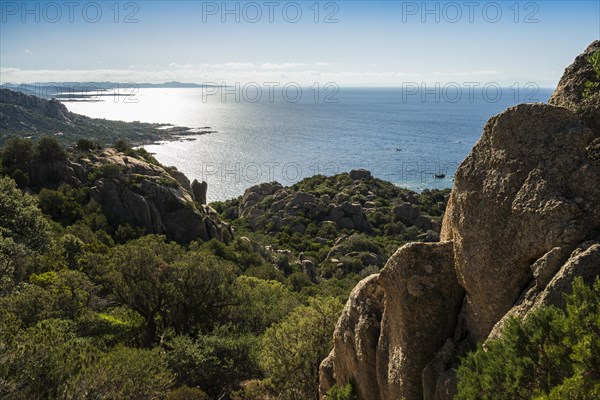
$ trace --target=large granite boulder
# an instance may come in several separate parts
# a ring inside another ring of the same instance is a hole
[[[378,282],[379,275],[372,275],[359,283],[351,293],[336,327],[333,338],[335,349],[322,364],[320,394],[324,395],[336,381],[355,382],[360,398],[378,398],[377,353],[376,349],[380,331],[380,327],[383,310],[383,291]]]
[[[577,115],[567,109],[541,104],[523,104],[511,108],[490,120],[486,125],[482,136],[470,154],[457,170],[454,188],[443,224],[441,240],[453,240],[457,274],[467,293],[466,316],[471,335],[477,341],[484,340],[494,325],[513,305],[533,277],[532,265],[555,247],[563,248],[562,260],[600,224],[600,181],[600,162],[588,158],[587,150],[595,137],[591,129],[584,126]]]
[[[368,297],[374,290],[364,290],[377,282],[383,292],[384,303],[380,327],[356,331],[347,321],[376,320],[355,297],[349,302],[336,330],[336,335],[347,338],[342,342],[334,340],[334,349],[322,366],[322,389],[336,384],[345,385],[351,377],[356,381],[359,399],[443,400],[453,398],[458,383],[454,370],[459,356],[472,349],[474,344],[498,336],[507,317],[514,316],[525,318],[532,310],[545,305],[564,307],[563,295],[578,276],[591,284],[600,274],[600,133],[598,129],[600,96],[595,92],[585,96],[579,95],[587,81],[594,78],[587,64],[590,53],[598,49],[597,41],[567,70],[551,100],[551,104],[524,104],[512,107],[489,120],[479,141],[457,171],[454,186],[443,221],[439,244],[405,244],[388,262],[376,280],[372,278],[360,286],[358,293]],[[375,372],[368,363],[356,364],[360,348],[348,344],[361,342],[360,354],[369,354],[369,363],[375,358]],[[405,219],[416,218],[417,214],[410,205],[393,210]],[[362,365],[369,365],[361,370],[349,370]],[[373,375],[377,375],[377,386],[373,382]]]
[[[409,400],[423,398],[422,371],[444,344],[445,340],[454,333],[458,312],[465,292],[459,285],[455,275],[452,255],[453,247],[451,241],[440,243],[411,243],[400,248],[390,259],[381,273],[379,280],[385,294],[385,304],[381,327],[381,332],[377,349],[378,382],[380,399],[402,398]]]

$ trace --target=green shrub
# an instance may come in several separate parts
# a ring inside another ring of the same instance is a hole
[[[25,165],[34,158],[34,147],[31,139],[25,139],[16,137],[7,142],[2,151],[2,162],[3,168],[10,171],[14,167],[20,165]]]
[[[96,176],[99,178],[118,179],[122,173],[122,169],[119,165],[111,163],[107,163],[99,167]]]
[[[40,161],[45,162],[49,162],[62,161],[67,159],[67,155],[65,150],[63,147],[54,137],[44,136],[38,140],[35,146],[35,158]]]
[[[552,399],[562,399],[583,400],[597,398],[600,393],[600,279],[591,287],[585,286],[579,277],[573,284],[573,293],[565,296],[567,302],[566,313],[554,307],[545,307],[531,313],[524,322],[513,318],[508,321],[500,339],[490,341],[475,352],[468,354],[462,361],[457,371],[459,379],[457,400]]]
[[[15,183],[12,179],[5,177],[0,177],[0,232],[3,237],[13,239],[17,244],[21,244],[33,250],[42,250],[48,247],[50,240],[48,231],[49,225],[43,217],[41,212],[37,206],[35,198],[23,192],[17,188]]]
[[[62,390],[68,386],[67,382],[73,377],[84,367],[97,359],[99,352],[88,339],[77,337],[74,322],[65,320],[52,319],[43,321],[32,327],[18,332],[15,337],[11,338],[4,337],[0,339],[3,344],[9,344],[8,350],[3,348],[0,352],[0,368],[3,379],[3,390],[2,397],[9,399],[54,399],[61,398]]]
[[[130,142],[125,139],[119,139],[115,141],[114,145],[115,149],[119,152],[125,153],[132,149]]]
[[[52,219],[65,225],[69,225],[82,218],[84,214],[83,206],[78,202],[82,199],[82,193],[67,185],[62,185],[58,190],[54,190],[43,188],[38,195],[39,205],[44,214],[49,215]]]
[[[118,346],[102,357],[96,362],[88,364],[67,384],[65,391],[67,399],[157,399],[164,398],[173,384],[174,377],[167,365],[167,360],[163,352],[158,349],[149,350],[129,348],[122,346]]]
[[[187,336],[178,336],[169,341],[168,345],[171,350],[167,353],[171,370],[175,372],[178,383],[190,386],[199,387],[213,398],[219,398],[232,390],[237,388],[242,380],[249,379],[259,374],[259,368],[256,359],[256,349],[259,344],[258,338],[252,335],[239,335],[232,332],[231,326],[225,326],[207,335],[200,335],[195,340]]]
[[[20,169],[15,169],[10,175],[11,178],[16,182],[19,187],[25,187],[30,184],[30,179],[29,174],[25,172]]]
[[[358,398],[353,387],[352,383],[349,383],[343,387],[335,385],[327,392],[326,396],[326,400],[358,400]]]
[[[600,87],[600,82],[597,81],[600,80],[600,50],[594,52],[591,56],[588,57],[588,61],[592,66],[596,74],[596,82],[589,81],[585,82],[585,86],[583,96],[585,98],[592,96],[596,92],[597,92]]]
[[[261,365],[278,393],[284,398],[292,400],[318,399],[319,365],[331,350],[333,331],[342,308],[341,302],[336,298],[328,297],[326,298],[311,298],[308,305],[298,307],[282,321],[268,329],[265,333],[261,353]]]
[[[99,147],[98,143],[92,140],[83,138],[78,140],[76,146],[78,151],[88,151],[97,149]]]

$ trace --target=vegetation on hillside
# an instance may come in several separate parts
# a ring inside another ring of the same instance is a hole
[[[366,263],[342,274],[331,273],[326,277],[311,275],[298,260],[303,250],[309,254],[327,254],[341,235],[349,237],[340,246],[342,253],[384,251],[385,237],[397,244],[408,238],[390,234],[377,222],[372,233],[362,233],[330,227],[324,242],[309,241],[310,229],[297,244],[298,236],[280,237],[269,232],[247,228],[243,219],[232,219],[237,231],[232,241],[194,242],[182,245],[125,224],[116,227],[109,225],[103,209],[90,197],[90,188],[57,181],[48,187],[31,186],[28,165],[50,165],[86,157],[99,149],[99,143],[83,138],[67,151],[54,137],[43,137],[38,140],[15,138],[7,142],[0,155],[0,397],[10,399],[81,399],[98,398],[129,399],[317,399],[319,362],[330,352],[333,330],[347,296],[365,271]],[[318,177],[301,182],[297,187],[309,191],[346,186],[344,175],[328,179]],[[157,165],[157,161],[143,149],[135,150],[124,140],[114,144],[127,155]],[[387,197],[398,194],[394,186],[378,180],[374,185]],[[111,175],[108,165],[91,174]],[[236,200],[217,206],[225,214],[225,204],[235,204]],[[374,201],[387,204],[383,197]]]

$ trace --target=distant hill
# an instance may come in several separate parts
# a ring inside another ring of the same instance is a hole
[[[54,136],[63,143],[71,144],[82,138],[91,139],[103,145],[109,145],[119,138],[127,139],[133,144],[140,144],[164,140],[174,139],[185,134],[199,134],[211,132],[206,130],[200,131],[182,127],[174,127],[163,129],[166,124],[155,124],[136,122],[113,121],[104,119],[97,119],[70,112],[64,104],[57,100],[49,100],[15,91],[4,89],[0,89],[0,145],[14,137],[28,137],[35,138],[47,135]]]
[[[79,92],[97,90],[113,90],[119,88],[190,88],[212,87],[210,85],[206,85],[191,83],[185,83],[174,81],[159,83],[114,82],[108,82],[63,82],[59,83],[53,82],[12,83],[7,83],[0,85],[0,89],[7,89],[46,98],[55,94],[62,93]]]

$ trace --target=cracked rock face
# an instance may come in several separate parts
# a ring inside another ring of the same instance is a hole
[[[586,157],[587,148],[595,138],[592,130],[583,125],[576,114],[566,109],[542,104],[524,104],[511,108],[490,120],[484,129],[483,136],[457,171],[449,208],[443,223],[442,240],[453,240],[457,275],[468,297],[466,316],[471,335],[477,341],[484,340],[494,325],[512,306],[533,277],[532,264],[555,247],[571,250],[600,224],[600,186],[598,182],[600,163]]]
[[[449,336],[453,334],[459,309],[465,293],[458,283],[454,270],[452,241],[441,243],[410,243],[400,248],[390,259],[380,274],[379,281],[385,293],[384,309],[377,351],[378,382],[380,399],[422,399],[422,387],[421,378],[423,369],[430,362]]]
[[[377,400],[404,399],[409,400],[452,399],[456,391],[456,376],[453,372],[457,359],[475,344],[500,334],[504,321],[511,315],[526,318],[529,312],[543,305],[564,306],[562,295],[577,276],[590,284],[600,273],[600,133],[600,95],[597,91],[584,97],[578,92],[592,76],[587,63],[588,56],[600,47],[600,42],[595,42],[567,70],[551,100],[551,104],[522,104],[511,108],[489,120],[479,141],[457,171],[455,183],[444,218],[439,243],[414,243],[403,246],[390,259],[379,275],[361,283],[349,301],[337,327],[333,351],[321,367],[322,391],[334,384],[346,385],[351,377],[355,380],[359,399]],[[361,304],[374,303],[383,295],[383,310],[369,311]],[[369,329],[362,329],[360,323],[348,324],[352,321],[370,320]],[[380,311],[381,317],[378,329],[373,325]]]
[[[378,282],[379,275],[375,274],[361,281],[352,292],[339,320],[334,335],[334,345],[336,349],[322,364],[321,371],[321,395],[325,395],[327,391],[334,384],[333,369],[327,369],[327,365],[336,365],[336,377],[343,381],[355,381],[361,398],[378,398],[376,347],[380,332],[380,326],[383,309],[383,291]]]

